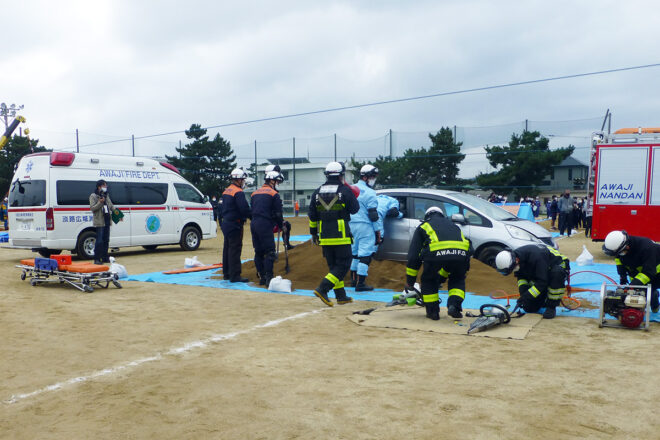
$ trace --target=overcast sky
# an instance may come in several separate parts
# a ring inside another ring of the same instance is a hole
[[[660,62],[657,46],[660,36],[660,5],[651,1],[382,1],[257,1],[253,2],[175,1],[21,1],[2,3],[4,43],[0,63],[2,78],[0,101],[25,105],[26,125],[44,146],[59,149],[75,146],[75,129],[80,129],[80,145],[115,139],[184,130],[193,122],[208,126],[357,104]],[[333,133],[340,137],[340,154],[370,155],[388,153],[387,131],[414,133],[394,135],[395,149],[425,143],[425,133],[445,126],[472,127],[506,126],[489,129],[459,129],[467,145],[502,143],[528,119],[553,139],[553,145],[585,145],[589,132],[598,129],[607,107],[613,112],[613,126],[659,126],[660,67],[478,92],[224,128],[219,132],[233,144],[241,158],[253,157],[253,140],[259,141],[260,157],[290,156],[291,138],[297,137],[297,153],[324,160],[331,155]],[[171,154],[182,134],[137,141],[138,154]],[[130,141],[82,149],[130,155]],[[476,154],[461,175],[488,170],[483,156]]]

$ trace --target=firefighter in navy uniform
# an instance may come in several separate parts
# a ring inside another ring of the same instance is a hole
[[[349,224],[351,214],[357,213],[360,207],[356,197],[351,189],[344,181],[345,168],[342,163],[331,162],[326,166],[325,173],[327,181],[313,193],[308,212],[310,231],[314,243],[322,246],[323,254],[329,268],[329,272],[314,292],[325,304],[331,307],[333,304],[328,296],[328,291],[333,290],[338,304],[345,304],[353,301],[347,296],[344,287],[344,278],[350,268],[352,257],[351,245],[352,239]]]
[[[230,186],[223,192],[221,199],[221,216],[222,220],[221,227],[224,236],[223,249],[223,269],[224,279],[233,282],[246,282],[249,280],[241,276],[241,257],[243,234],[243,227],[248,218],[251,218],[251,211],[245,196],[243,189],[247,175],[244,170],[237,168],[232,171],[230,175],[232,182]]]
[[[291,223],[285,220],[284,219],[282,227],[276,227],[273,232],[276,233],[281,231],[282,235],[282,240],[285,247],[290,250],[296,247],[290,244]],[[278,171],[284,180],[284,175],[282,174],[281,169],[279,165],[268,165],[265,169],[265,175],[272,171]]]
[[[408,252],[406,275],[406,290],[412,289],[416,281],[420,266],[424,266],[421,276],[421,286],[420,290],[423,302],[426,308],[426,317],[433,320],[439,320],[439,298],[438,291],[442,283],[448,281],[448,290],[449,296],[447,304],[449,315],[455,318],[462,318],[462,305],[465,295],[465,280],[466,274],[469,269],[469,260],[472,252],[470,241],[465,238],[461,230],[450,220],[444,217],[442,210],[438,207],[429,207],[426,212],[424,220],[415,230]]]
[[[254,262],[260,279],[259,284],[268,287],[273,276],[273,266],[276,256],[275,252],[274,227],[283,228],[282,202],[276,186],[283,181],[282,175],[276,171],[266,172],[264,185],[253,193],[251,197],[252,218],[251,223],[252,240],[255,252]]]
[[[496,269],[505,276],[513,272],[517,279],[520,297],[518,301],[521,308],[529,313],[535,313],[545,306],[543,318],[552,320],[556,315],[556,309],[565,293],[565,283],[570,271],[570,260],[552,247],[541,244],[529,244],[513,250],[504,250],[496,255]]]
[[[654,313],[659,311],[658,289],[660,288],[660,246],[648,238],[636,236],[630,236],[624,231],[612,231],[606,236],[603,248],[604,253],[610,256],[614,256],[618,274],[622,285],[651,285],[652,289],[651,296],[651,308]],[[627,277],[631,278],[629,283]]]

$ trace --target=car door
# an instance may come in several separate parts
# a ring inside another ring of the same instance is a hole
[[[131,246],[140,246],[176,243],[174,213],[168,209],[166,203],[168,196],[168,183],[127,182],[127,186],[131,202]]]
[[[412,232],[416,226],[412,227],[412,223],[419,224],[419,222],[408,215],[408,198],[406,195],[391,193],[382,193],[398,200],[400,205],[400,210],[403,214],[403,218],[385,218],[383,226],[385,233],[383,242],[379,248],[375,258],[402,261],[406,261],[409,244],[412,237]]]

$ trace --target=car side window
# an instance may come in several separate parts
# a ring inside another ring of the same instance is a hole
[[[399,211],[403,214],[403,218],[409,218],[408,214],[407,203],[407,197],[405,196],[391,196],[394,198],[399,202]]]
[[[463,214],[466,220],[469,225],[479,226],[483,226],[484,224],[484,219],[479,215],[467,208],[463,208]]]
[[[443,204],[440,200],[426,198],[416,197],[412,197],[413,214],[414,214],[413,218],[420,220],[423,220],[427,209],[433,206],[436,206],[444,210]]]
[[[195,203],[204,203],[204,200],[201,194],[195,190],[195,188],[188,184],[174,183],[174,186],[180,201],[190,202]]]

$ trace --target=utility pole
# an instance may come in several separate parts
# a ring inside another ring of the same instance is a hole
[[[392,129],[390,129],[389,132],[389,157],[392,158],[393,156],[393,144],[392,133]]]
[[[296,193],[296,156],[295,141],[295,137],[293,137],[293,168],[292,167],[293,175],[293,180],[292,178],[293,187],[292,204],[295,205]]]
[[[337,136],[335,132],[334,137],[334,160],[336,163],[337,159]]]
[[[8,107],[6,103],[2,102],[0,105],[0,114],[4,119],[5,128],[6,130],[9,126],[8,118],[13,118],[16,116],[17,112],[23,109],[25,105],[20,105],[12,104]]]
[[[255,165],[254,169],[255,177],[255,188],[259,188],[258,181],[258,172],[257,149],[257,142],[255,139],[254,144],[254,160]]]
[[[135,150],[134,135],[132,135],[132,156],[135,157]]]
[[[76,129],[76,152],[79,153],[79,131],[80,130]]]

